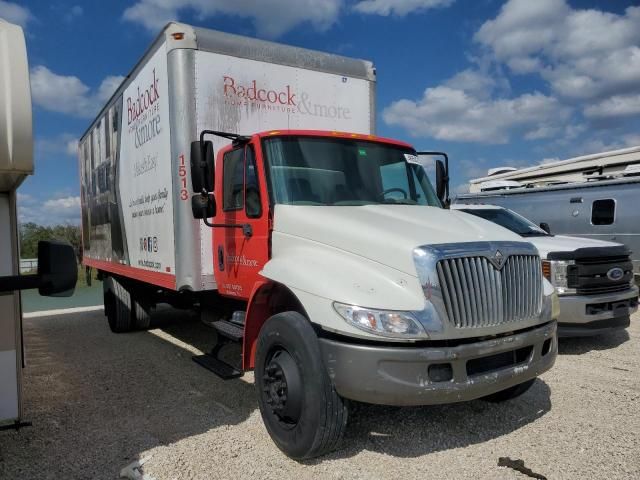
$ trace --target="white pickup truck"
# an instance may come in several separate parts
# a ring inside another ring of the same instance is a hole
[[[538,249],[542,262],[544,275],[556,287],[560,300],[560,316],[558,320],[558,334],[565,337],[593,335],[616,329],[629,327],[630,315],[638,309],[638,287],[633,284],[633,270],[628,249],[622,244],[578,237],[554,235],[544,230],[517,213],[499,206],[483,204],[453,204],[450,209],[465,212],[493,222],[524,237]]]

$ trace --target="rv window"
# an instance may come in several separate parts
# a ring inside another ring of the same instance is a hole
[[[244,181],[244,148],[239,148],[226,153],[223,160],[223,210],[225,211],[241,209],[243,207]]]
[[[611,199],[603,199],[601,200],[595,200],[593,203],[592,210],[591,223],[594,225],[609,225],[613,224],[615,216],[615,200]]]

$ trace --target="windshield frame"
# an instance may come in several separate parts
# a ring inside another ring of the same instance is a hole
[[[441,202],[437,197],[434,187],[426,172],[422,171],[422,178],[414,171],[412,162],[408,161],[407,156],[417,156],[415,149],[406,144],[367,138],[363,135],[355,135],[351,137],[310,134],[291,134],[261,136],[260,141],[262,161],[264,169],[270,208],[277,204],[296,205],[296,203],[282,202],[276,202],[274,190],[271,160],[267,152],[269,142],[288,138],[318,140],[349,144],[362,143],[369,143],[374,145],[397,150],[404,155],[403,161],[410,191],[410,198],[417,198],[424,197],[424,203],[411,203],[400,201],[388,201],[373,202],[365,201],[361,204],[358,200],[354,204],[338,203],[327,203],[309,204],[309,206],[354,206],[377,205],[390,205],[429,206],[442,208]]]

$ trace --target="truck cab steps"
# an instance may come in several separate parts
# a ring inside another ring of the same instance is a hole
[[[242,376],[244,372],[235,366],[220,358],[224,347],[239,343],[242,341],[244,333],[243,325],[237,321],[241,316],[233,314],[232,321],[222,320],[213,321],[208,325],[215,329],[218,335],[217,343],[213,348],[210,353],[191,357],[197,363],[225,380],[237,378]]]
[[[227,339],[238,342],[242,340],[244,332],[243,325],[239,325],[225,320],[219,320],[211,323],[211,327],[215,329],[218,333],[218,335]]]
[[[227,380],[241,377],[244,372],[210,354],[202,354],[204,355],[192,356],[193,361],[215,374],[224,380]]]

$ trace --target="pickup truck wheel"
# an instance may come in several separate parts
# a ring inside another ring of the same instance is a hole
[[[105,313],[107,317],[110,328],[114,333],[122,333],[132,331],[132,322],[131,295],[127,289],[113,277],[110,276],[103,279],[103,286]]]
[[[495,403],[498,403],[510,400],[519,397],[531,388],[535,381],[535,378],[525,382],[495,393],[482,398],[484,400]]]
[[[273,316],[264,324],[259,335],[255,365],[255,382],[261,414],[269,434],[280,450],[293,459],[300,460],[319,456],[329,452],[337,447],[345,431],[348,413],[347,403],[336,392],[325,368],[316,334],[306,318],[296,312],[284,312]]]

